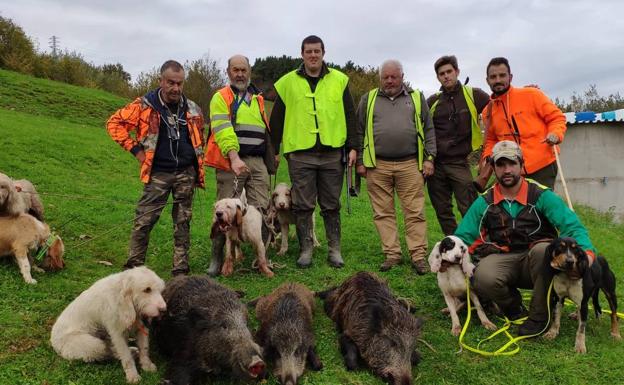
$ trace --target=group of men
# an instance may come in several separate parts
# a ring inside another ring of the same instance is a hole
[[[248,202],[264,211],[269,206],[269,174],[275,173],[280,161],[280,149],[288,163],[292,203],[300,249],[296,265],[304,268],[311,265],[313,256],[312,215],[318,202],[323,219],[328,245],[327,263],[339,269],[344,263],[341,252],[340,198],[345,167],[355,167],[358,175],[367,178],[367,188],[385,259],[379,269],[385,272],[401,262],[402,254],[397,228],[394,198],[397,194],[405,219],[406,242],[412,266],[418,274],[428,273],[425,212],[425,184],[444,235],[456,234],[483,258],[475,272],[477,292],[498,303],[506,314],[514,319],[524,313],[516,287],[535,287],[536,293],[544,290],[546,278],[537,271],[544,256],[539,241],[561,234],[575,236],[588,251],[594,252],[587,233],[577,218],[552,191],[557,171],[553,146],[562,142],[566,127],[563,113],[536,87],[512,88],[512,74],[506,58],[493,58],[486,68],[486,80],[492,91],[491,97],[482,90],[462,84],[456,57],[443,55],[433,66],[442,88],[428,98],[405,84],[403,67],[397,59],[384,61],[379,70],[379,87],[363,95],[356,110],[348,88],[349,77],[324,62],[325,46],[320,38],[311,34],[301,42],[302,66],[282,76],[275,84],[276,98],[269,120],[265,112],[264,98],[250,82],[251,68],[248,58],[237,54],[228,60],[227,73],[230,84],[216,92],[210,103],[210,135],[204,147],[203,117],[197,105],[183,96],[184,68],[174,60],[163,63],[159,87],[116,112],[107,123],[110,135],[141,162],[141,180],[146,184],[138,204],[126,268],[144,264],[150,232],[171,193],[173,197],[174,247],[173,274],[188,274],[189,227],[194,186],[204,187],[204,165],[216,168],[217,199],[235,196],[245,189]],[[496,184],[478,197],[467,155],[483,146],[480,168],[494,170]],[[546,293],[533,296],[527,333],[544,324]],[[223,261],[224,236],[213,239],[209,275],[218,275]],[[452,196],[464,220],[458,228],[453,210]]]

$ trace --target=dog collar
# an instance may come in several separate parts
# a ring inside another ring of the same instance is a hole
[[[37,254],[35,256],[35,261],[40,262],[42,261],[44,256],[52,245],[56,240],[58,238],[60,238],[55,233],[51,232],[50,236],[47,238],[44,244],[39,250]]]

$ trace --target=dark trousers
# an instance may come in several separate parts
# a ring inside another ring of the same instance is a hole
[[[457,207],[463,217],[472,203],[476,199],[477,195],[472,183],[473,180],[469,165],[467,161],[454,163],[435,163],[434,174],[427,179],[427,184],[429,196],[436,213],[438,221],[444,234],[449,235],[453,234],[457,228],[457,224],[453,208],[452,196],[455,196]]]
[[[314,211],[317,201],[321,209],[322,216],[332,212],[337,213],[340,209],[340,198],[344,177],[344,166],[342,162],[342,149],[328,152],[315,152],[309,151],[295,152],[287,154],[289,175],[292,184],[291,191],[293,210],[296,214],[306,215]]]
[[[144,264],[146,256],[150,233],[167,202],[170,193],[173,197],[172,213],[174,244],[172,274],[189,273],[188,256],[190,245],[190,223],[192,216],[192,203],[196,178],[195,168],[191,166],[187,169],[173,172],[153,172],[149,182],[145,184],[142,196],[139,201],[136,210],[134,224],[131,235],[129,251],[129,257],[124,267],[130,268]]]
[[[532,179],[541,184],[554,190],[554,187],[558,171],[556,162],[554,162],[542,168],[531,174],[526,175],[526,178]]]
[[[545,252],[548,242],[541,242],[524,252],[516,253],[492,254],[480,260],[474,273],[473,284],[475,290],[481,297],[494,301],[504,312],[511,313],[521,305],[522,299],[518,288],[533,289],[529,312],[529,318],[539,322],[548,320],[547,301],[547,295],[548,287],[552,279],[552,274],[545,264]]]

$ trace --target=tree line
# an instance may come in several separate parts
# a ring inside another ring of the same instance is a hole
[[[0,68],[85,87],[101,89],[128,98],[137,97],[158,86],[159,73],[157,68],[141,72],[134,81],[120,63],[98,65],[88,62],[79,52],[54,49],[53,53],[39,52],[32,40],[19,25],[15,24],[11,19],[0,16]],[[200,105],[207,115],[209,102],[213,93],[227,83],[227,78],[218,61],[208,55],[184,63],[186,71],[185,94]],[[302,59],[284,55],[257,58],[252,65],[252,80],[264,93],[268,100],[275,99],[274,82],[283,75],[299,66]],[[600,112],[624,108],[624,98],[618,93],[601,97],[595,85],[590,85],[588,89],[581,94],[574,92],[569,101],[556,98],[555,103],[564,111],[591,111]],[[378,67],[364,67],[357,65],[351,60],[342,66],[329,62],[328,66],[341,70],[349,76],[349,89],[356,105],[362,95],[378,85]]]

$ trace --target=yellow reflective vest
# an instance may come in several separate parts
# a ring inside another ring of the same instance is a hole
[[[307,79],[297,73],[297,70],[292,71],[281,77],[275,84],[275,89],[286,107],[282,142],[284,154],[295,151],[310,149],[315,145],[318,134],[321,144],[334,148],[342,148],[346,142],[347,132],[343,101],[343,95],[348,83],[348,77],[340,71],[331,68],[319,80],[313,93]]]
[[[375,147],[374,143],[373,122],[374,105],[376,100],[379,89],[375,88],[368,93],[367,107],[366,112],[366,127],[364,139],[363,154],[363,165],[368,168],[376,167]],[[417,137],[418,153],[418,169],[422,170],[423,161],[426,160],[433,160],[433,156],[427,155],[425,160],[424,150],[425,145],[424,140],[424,131],[422,119],[422,113],[421,94],[418,90],[414,90],[409,93],[412,99],[415,109],[415,114],[414,118]]]
[[[461,85],[464,97],[466,101],[471,118],[471,142],[472,150],[474,151],[480,148],[483,143],[483,139],[480,126],[478,120],[478,116],[476,108],[474,101],[474,96],[472,87]],[[438,96],[437,100],[433,104],[430,109],[430,114],[433,120],[435,111],[440,99],[441,91],[436,94]]]

